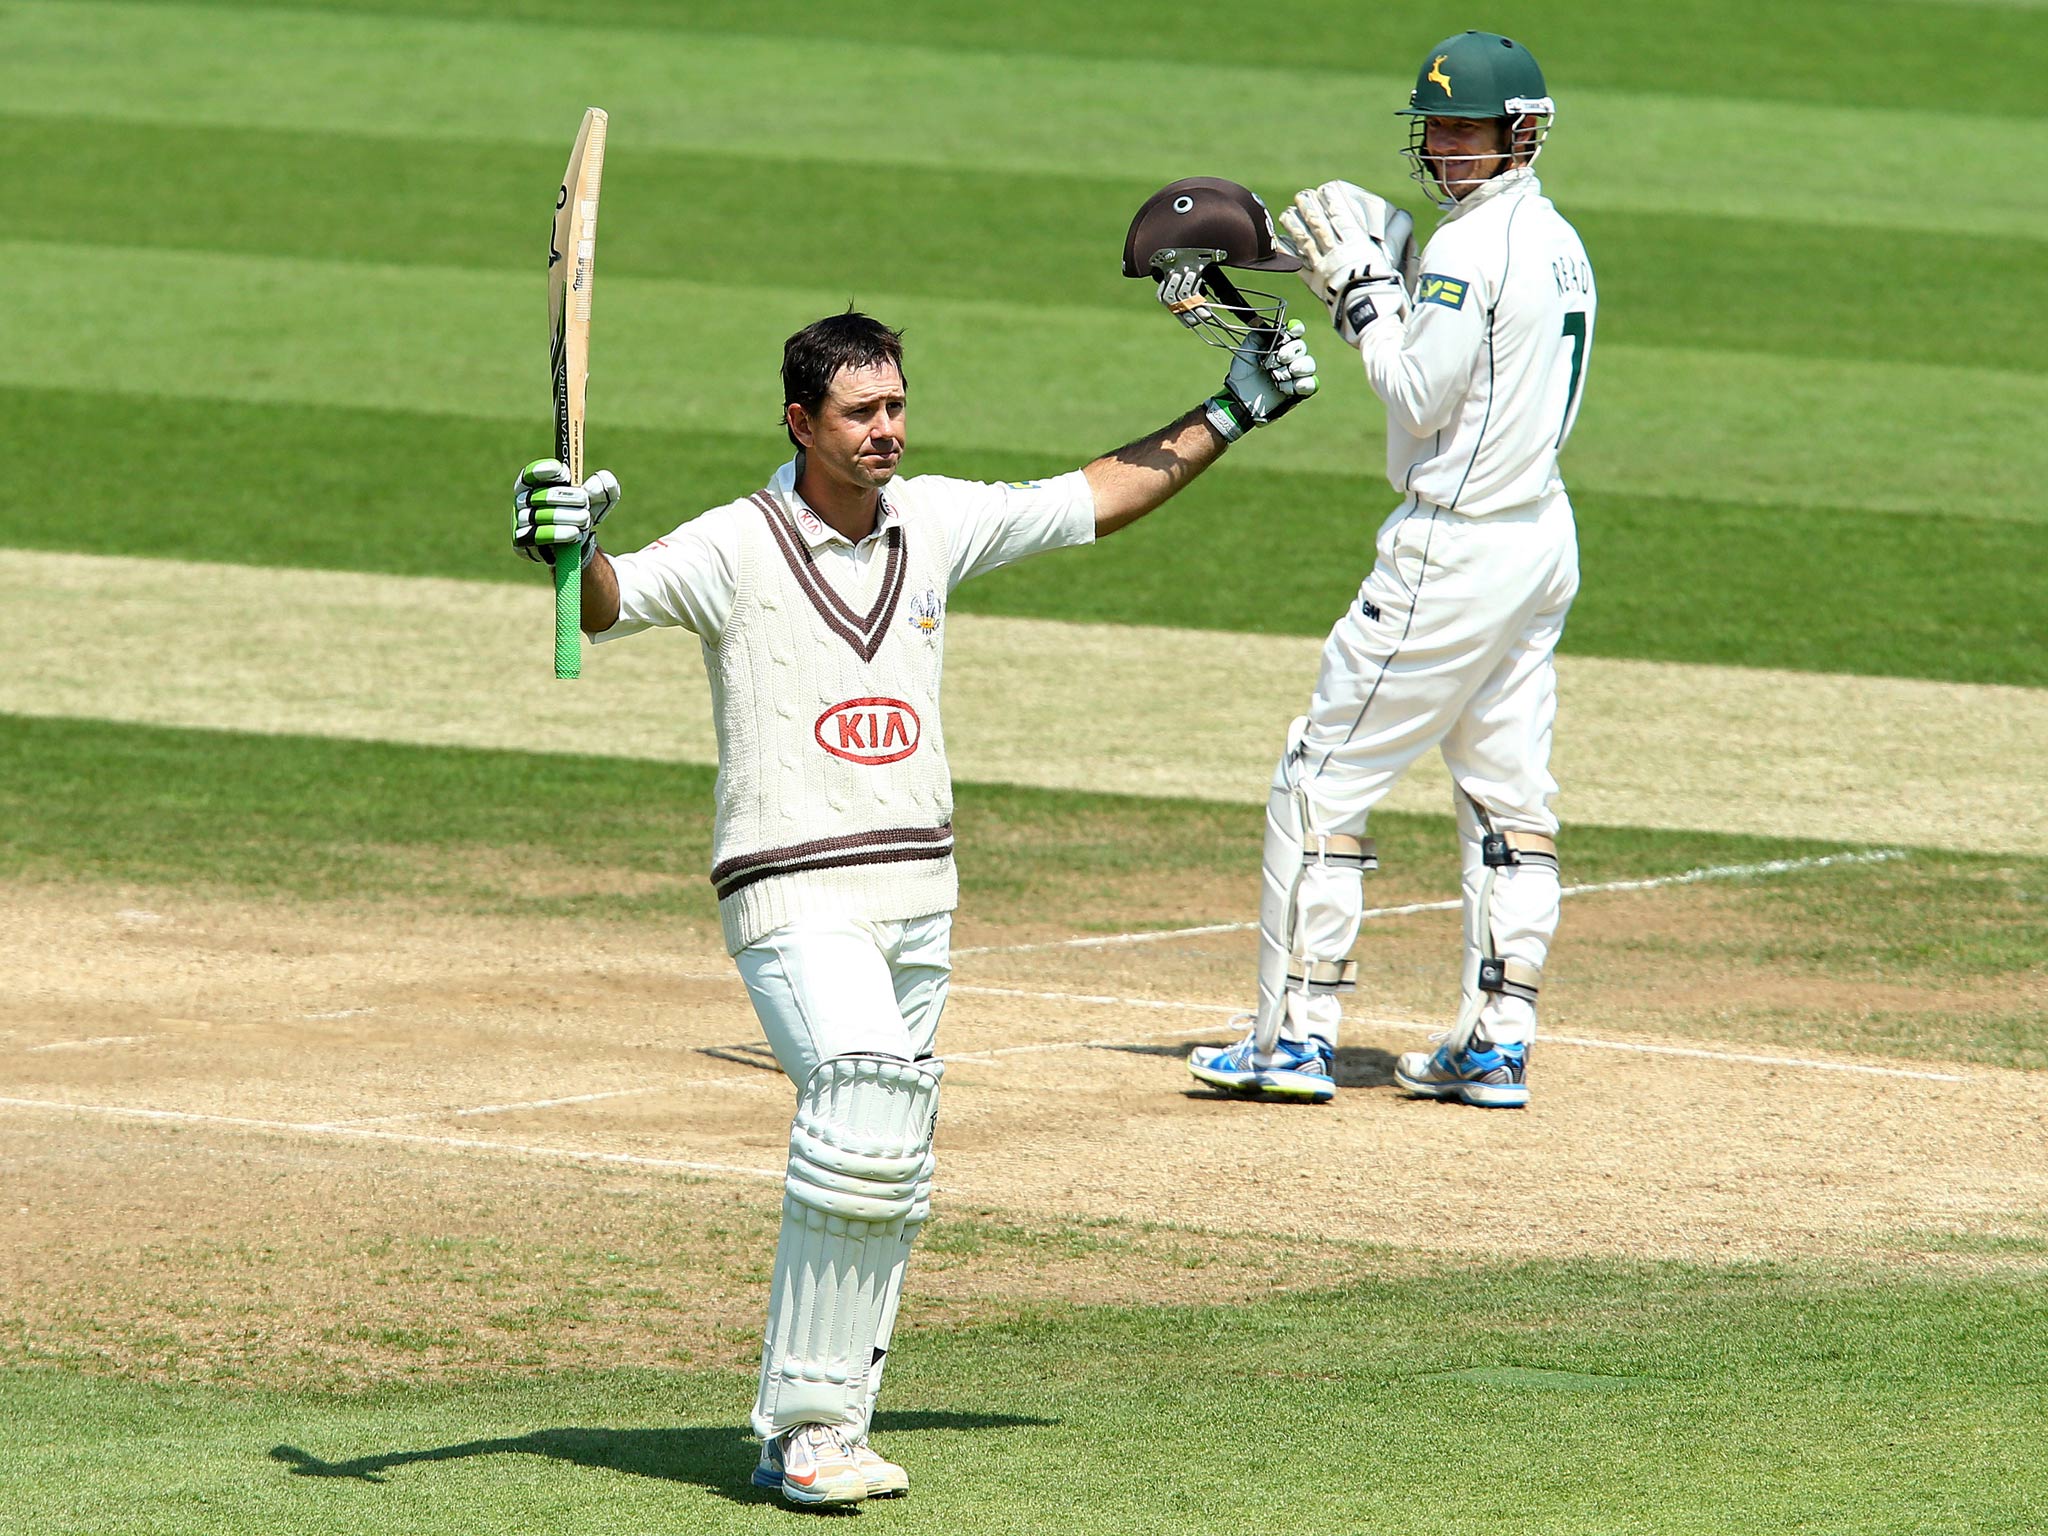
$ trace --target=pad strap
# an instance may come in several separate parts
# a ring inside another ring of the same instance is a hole
[[[1518,998],[1533,1005],[1537,1000],[1540,984],[1541,968],[1518,960],[1488,956],[1481,959],[1477,986],[1483,991]]]
[[[1375,839],[1338,834],[1308,833],[1305,839],[1304,865],[1343,868],[1355,868],[1364,873],[1378,870]]]
[[[1482,860],[1486,866],[1495,868],[1516,867],[1526,864],[1547,864],[1554,869],[1560,867],[1554,837],[1538,833],[1511,830],[1484,834],[1481,844]]]
[[[1298,956],[1291,960],[1287,975],[1287,987],[1292,991],[1323,995],[1356,990],[1357,961],[1353,960],[1333,961],[1304,961]]]

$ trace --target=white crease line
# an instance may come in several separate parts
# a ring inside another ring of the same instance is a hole
[[[376,1007],[363,1007],[359,1008],[349,1008],[326,1012],[305,1013],[298,1016],[304,1020],[328,1021],[372,1014],[377,1012]]]
[[[330,1122],[340,1126],[369,1126],[440,1117],[464,1117],[542,1109],[600,1101],[655,1092],[674,1085],[664,1084],[537,1100],[491,1104],[462,1108],[438,1108]]]
[[[1579,1037],[1539,1035],[1538,1044],[1568,1045],[1583,1048],[1696,1058],[1718,1061],[1954,1083],[1971,1082],[1970,1075],[1884,1067],[1810,1059],[1781,1057],[1640,1043],[1616,1042]]]
[[[1782,873],[1847,864],[1874,864],[1907,858],[1905,850],[1884,849],[1742,865],[1701,867],[1673,875],[1634,880],[1582,884],[1561,888],[1561,896],[1644,890],[1713,880]],[[1256,921],[1240,922],[1013,945],[981,946],[953,950],[953,955],[1008,954],[1058,949],[1076,949],[1140,944],[1256,929]],[[1420,913],[1460,910],[1461,900],[1454,899],[1368,909],[1360,915],[1362,920]]]
[[[1558,1045],[1651,1055],[1666,1055],[1713,1061],[1956,1083],[1972,1081],[1970,1075],[1663,1045],[1603,1040],[1585,1037],[1539,1034],[1538,1045]],[[1142,1010],[1169,1010],[1237,1015],[1245,1009],[1223,1005],[1014,989],[954,986],[954,992]],[[1208,1027],[1143,1037],[1138,1040],[1094,1040],[1044,1043],[946,1055],[944,1061],[986,1061],[1013,1054],[1069,1049],[1111,1048],[1156,1039],[1211,1033]],[[1346,1021],[1352,1028],[1373,1028],[1435,1033],[1443,1025],[1389,1017],[1350,1016]]]
[[[189,1112],[0,1097],[0,1106],[37,1110],[183,1123],[215,1125],[433,1146],[464,1150],[500,1152],[556,1160],[667,1169],[690,1172],[740,1175],[782,1181],[786,1171],[611,1152],[590,1151],[388,1131],[324,1122],[292,1122]]]
[[[77,1050],[145,1042],[154,1037],[147,1035],[131,1036],[99,1037],[85,1039],[56,1041],[26,1048],[29,1053],[65,1050]]]

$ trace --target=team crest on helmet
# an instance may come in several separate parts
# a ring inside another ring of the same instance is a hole
[[[1429,81],[1440,85],[1447,96],[1453,95],[1452,85],[1448,76],[1442,72],[1442,66],[1447,60],[1448,54],[1438,54],[1434,59],[1426,77]]]
[[[906,621],[912,629],[936,643],[943,618],[943,603],[935,588],[929,587],[914,598],[909,605]]]

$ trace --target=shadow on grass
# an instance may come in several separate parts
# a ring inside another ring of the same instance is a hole
[[[418,1450],[396,1450],[331,1463],[296,1446],[280,1445],[269,1450],[270,1459],[286,1464],[296,1476],[382,1483],[386,1472],[409,1465],[508,1454],[536,1455],[581,1466],[699,1486],[740,1503],[775,1499],[773,1491],[754,1489],[749,1479],[759,1453],[750,1431],[734,1425],[661,1429],[552,1428],[517,1436],[478,1440]],[[1060,1421],[1026,1416],[964,1412],[899,1411],[878,1413],[874,1426],[876,1434],[933,1430],[961,1431],[1052,1426]]]

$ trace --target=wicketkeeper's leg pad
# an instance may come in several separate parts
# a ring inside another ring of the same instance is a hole
[[[803,1086],[791,1135],[781,1233],[775,1259],[754,1430],[765,1437],[811,1421],[843,1425],[854,1435],[864,1434],[871,1409],[870,1380],[879,1342],[891,1328],[909,1249],[928,1212],[933,1168],[932,1142],[942,1064],[851,1054],[826,1059]]]
[[[1533,1037],[1542,970],[1558,921],[1561,892],[1560,871],[1555,836],[1540,832],[1497,828],[1485,812],[1461,795],[1459,822],[1464,846],[1464,898],[1466,941],[1466,1005],[1460,1023],[1461,1040],[1483,1021],[1490,1040],[1526,1044]]]
[[[1334,1044],[1341,1012],[1335,995],[1355,987],[1356,963],[1350,958],[1363,916],[1363,874],[1378,867],[1372,839],[1324,829],[1303,784],[1301,743],[1309,722],[1304,716],[1293,723],[1269,791],[1264,847],[1260,923],[1259,1004],[1255,1028],[1259,1049],[1270,1051],[1283,1033],[1294,1040],[1314,1034]]]

